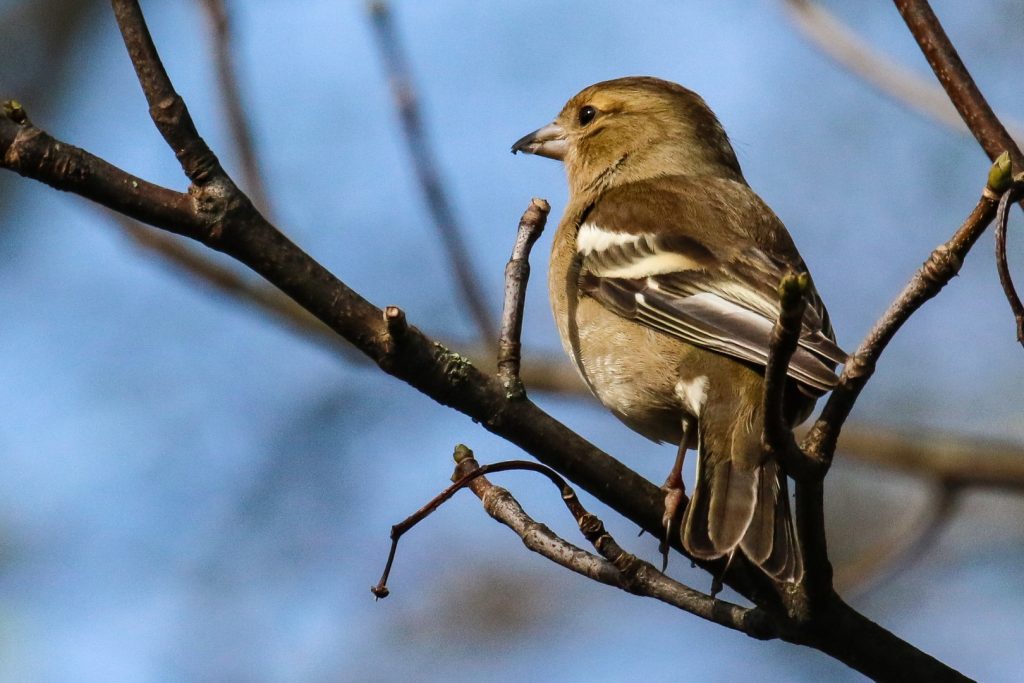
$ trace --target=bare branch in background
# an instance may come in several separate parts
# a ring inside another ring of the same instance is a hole
[[[447,259],[461,296],[476,327],[481,340],[489,342],[494,338],[495,324],[484,296],[484,290],[464,239],[465,231],[458,221],[439,171],[436,156],[430,146],[424,126],[410,69],[387,3],[381,0],[370,4],[373,33],[387,72],[389,82],[417,179],[426,199],[430,215],[446,252]]]
[[[1024,492],[1024,446],[1018,443],[961,437],[953,434],[900,432],[862,425],[858,428],[844,429],[838,448],[842,458],[854,453],[857,461],[903,472],[924,479],[939,481],[961,489],[975,487]]]
[[[784,4],[795,27],[820,50],[846,69],[898,102],[958,132],[971,133],[942,88],[926,81],[910,69],[881,54],[815,0],[785,0]],[[1012,136],[1018,140],[1024,140],[1024,124],[1002,117]]]
[[[242,183],[253,202],[259,210],[272,219],[272,215],[258,156],[256,152],[249,118],[242,103],[241,89],[233,59],[230,18],[224,0],[201,0],[201,4],[206,11],[212,29],[213,47],[219,91],[233,141],[241,165]]]
[[[962,488],[947,482],[932,483],[924,509],[920,512],[909,530],[902,530],[889,536],[865,551],[858,554],[854,560],[843,565],[836,571],[835,584],[843,593],[853,596],[865,593],[886,580],[905,570],[924,555],[945,528],[956,510]]]
[[[67,55],[77,47],[76,35],[87,29],[95,11],[103,4],[96,0],[34,0],[0,3],[0,44],[3,58],[0,62],[0,92],[17,93],[26,101],[32,102],[33,110],[45,109],[64,92],[62,83],[67,76],[68,67],[73,61]]]

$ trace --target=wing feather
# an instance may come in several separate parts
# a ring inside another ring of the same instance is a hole
[[[642,278],[628,278],[600,277],[585,271],[581,279],[581,290],[600,302],[615,313],[676,337],[691,344],[762,366],[767,363],[768,347],[774,320],[767,317],[753,306],[747,307],[721,291],[708,291],[721,288],[700,288],[695,273],[670,273]],[[833,368],[836,363],[845,360],[845,355],[839,347],[819,330],[808,329],[807,322],[817,322],[818,316],[813,316],[811,321],[804,320],[804,332],[789,367],[789,375],[816,394],[824,393],[833,388],[837,380]],[[689,281],[681,285],[680,279],[685,276]]]

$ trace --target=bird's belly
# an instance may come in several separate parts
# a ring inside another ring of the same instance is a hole
[[[684,352],[680,345],[656,331],[625,321],[588,298],[580,301],[579,332],[579,370],[597,398],[629,427],[652,440],[678,443],[682,435],[681,426],[685,411],[679,394],[680,366],[685,363]]]

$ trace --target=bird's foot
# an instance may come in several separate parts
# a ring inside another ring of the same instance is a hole
[[[658,548],[662,555],[662,571],[667,570],[669,552],[671,548],[670,540],[674,535],[678,535],[680,526],[685,508],[685,491],[680,477],[677,481],[673,481],[671,474],[669,478],[661,488],[665,495],[664,507],[665,511],[662,520],[664,535]]]

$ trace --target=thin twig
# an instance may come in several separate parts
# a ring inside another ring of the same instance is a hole
[[[567,487],[564,481],[551,470],[537,463],[530,461],[513,460],[477,467],[453,477],[454,483],[446,488],[411,515],[391,528],[391,546],[385,568],[379,581],[371,590],[378,598],[387,597],[390,593],[387,584],[399,542],[402,536],[438,509],[460,490],[468,485],[476,478],[486,474],[513,470],[534,471],[545,475],[561,488]],[[455,447],[454,455],[458,463],[465,458],[472,458],[472,452],[465,446],[460,444]],[[398,319],[399,315],[392,315],[391,319]]]
[[[477,329],[480,339],[489,342],[493,339],[495,325],[483,293],[483,288],[464,238],[465,232],[458,221],[441,176],[425,130],[408,62],[393,22],[388,3],[377,0],[369,5],[374,36],[382,57],[416,176],[424,194],[430,214],[443,245],[460,294]]]
[[[795,27],[821,51],[845,68],[896,101],[958,132],[970,134],[970,131],[941,87],[925,81],[919,76],[896,61],[879,53],[818,2],[814,0],[783,0]],[[1024,139],[1024,124],[1008,121],[1005,117],[1001,117],[1014,138],[1018,140]]]
[[[1014,140],[979,90],[930,6],[927,0],[893,0],[896,6],[925,56],[937,78],[966,124],[992,161],[1007,150],[1016,169],[1024,169],[1024,156]]]
[[[810,286],[810,276],[806,273],[786,273],[778,287],[780,310],[770,336],[762,403],[763,411],[762,446],[767,457],[773,457],[784,463],[787,472],[794,476],[796,484],[796,521],[800,556],[804,563],[804,572],[797,586],[799,598],[796,614],[805,621],[813,619],[816,612],[826,607],[832,595],[832,570],[828,559],[824,525],[824,511],[822,478],[826,471],[819,460],[811,460],[797,445],[790,426],[786,420],[784,407],[789,364],[798,344],[802,328],[803,315],[807,305],[806,294]]]
[[[555,472],[542,466],[529,468],[545,475],[560,491],[563,501],[584,534],[602,556],[596,556],[560,538],[547,527],[534,521],[507,490],[493,485],[482,475],[489,471],[499,471],[492,466],[479,466],[470,450],[456,450],[457,465],[453,477],[466,484],[481,499],[486,513],[518,534],[529,549],[570,570],[602,583],[641,596],[653,598],[687,612],[759,639],[770,639],[778,636],[777,625],[771,616],[759,608],[749,609],[717,599],[693,589],[665,575],[650,564],[624,551],[606,531],[600,519],[586,510],[571,487]],[[526,469],[518,466],[507,469]]]
[[[497,367],[498,378],[505,387],[510,398],[521,398],[526,395],[520,375],[521,353],[521,335],[527,286],[530,272],[529,256],[533,245],[542,233],[550,207],[547,201],[539,198],[533,198],[530,205],[524,213],[520,221],[511,257],[505,268],[505,294],[498,346]]]
[[[936,248],[880,319],[875,324],[859,347],[850,357],[822,413],[800,446],[813,457],[830,463],[842,427],[860,394],[874,370],[879,357],[898,330],[924,303],[936,295],[958,272],[968,252],[995,216],[998,198],[992,188],[986,187],[974,209],[950,240]]]
[[[227,177],[217,158],[199,134],[183,100],[175,90],[162,63],[147,26],[137,0],[112,0],[113,11],[131,60],[148,103],[150,115],[155,125],[175,154],[186,176],[194,183],[201,186],[211,181],[225,181]]]
[[[796,476],[807,474],[807,459],[797,445],[791,428],[785,417],[785,397],[789,365],[798,344],[802,329],[802,319],[807,303],[805,294],[810,285],[809,275],[805,273],[790,273],[784,276],[778,287],[780,311],[770,336],[762,402],[763,425],[761,442],[765,455],[783,462],[789,474]]]
[[[212,30],[214,54],[219,91],[234,145],[240,161],[243,185],[248,195],[258,209],[268,217],[272,217],[264,180],[254,142],[251,125],[242,102],[241,88],[234,63],[231,45],[231,23],[224,0],[201,0],[201,4],[206,11]]]
[[[399,541],[401,537],[434,512],[460,490],[471,485],[474,480],[487,474],[509,471],[530,471],[545,475],[560,491],[563,502],[577,521],[587,514],[575,493],[565,480],[550,468],[532,461],[516,460],[506,461],[480,466],[476,462],[470,449],[462,444],[458,444],[454,451],[454,457],[458,465],[471,460],[472,466],[465,465],[457,469],[452,478],[454,483],[442,491],[410,516],[393,526],[390,535],[392,543],[388,559],[380,581],[370,590],[379,598],[387,597],[389,593],[387,585]],[[386,313],[398,309],[389,306]],[[385,316],[398,320],[399,315]]]
[[[1000,283],[1015,318],[1017,340],[1024,346],[1024,306],[1014,285],[1007,261],[1006,248],[1006,240],[1009,204],[1024,195],[1024,185],[1015,185],[1005,192],[1000,200],[997,212],[995,234],[996,265]]]

